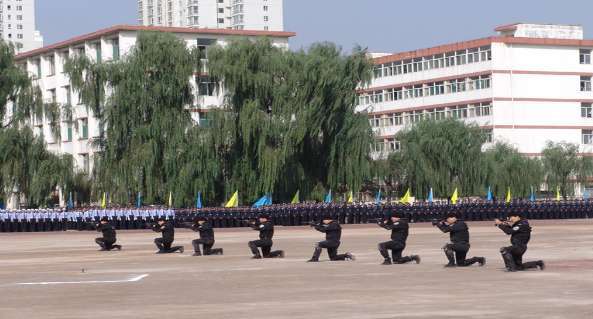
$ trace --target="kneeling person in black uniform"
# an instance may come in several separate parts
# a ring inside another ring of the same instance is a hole
[[[484,257],[473,257],[469,259],[466,259],[466,255],[470,248],[468,225],[463,221],[457,220],[457,215],[454,213],[449,213],[444,221],[433,221],[433,225],[439,228],[442,232],[450,234],[451,243],[446,244],[443,248],[445,254],[448,260],[446,267],[464,267],[469,266],[475,263],[479,263],[482,267],[486,261]]]
[[[200,245],[203,245],[203,255],[223,255],[223,248],[211,249],[215,242],[213,229],[209,222],[203,217],[197,217],[196,221],[192,227],[192,229],[200,234],[200,238],[192,241],[192,244],[194,248],[194,252],[193,256],[201,256],[202,254],[200,249]]]
[[[378,248],[380,253],[384,258],[383,265],[389,265],[393,263],[398,264],[402,264],[414,261],[418,264],[420,261],[420,257],[416,255],[402,257],[402,253],[406,246],[406,242],[408,235],[409,226],[407,221],[402,219],[400,213],[392,213],[388,220],[379,221],[378,224],[381,227],[391,231],[391,239],[390,241],[379,243]],[[390,258],[389,251],[390,249],[392,252],[392,258]]]
[[[522,219],[519,213],[514,212],[509,214],[509,221],[502,221],[498,219],[495,220],[495,225],[508,235],[511,235],[511,246],[501,248],[501,253],[507,270],[512,272],[522,270],[539,267],[543,271],[545,267],[543,260],[523,263],[522,258],[527,249],[527,245],[530,240],[531,227],[526,219]]]
[[[318,262],[323,248],[326,248],[330,259],[332,261],[355,260],[354,256],[348,252],[344,254],[337,254],[340,245],[341,233],[341,225],[330,216],[324,216],[321,224],[312,224],[311,226],[317,230],[326,234],[326,240],[317,243],[315,249],[314,254],[308,262]]]
[[[119,245],[115,245],[116,239],[116,232],[113,226],[109,224],[109,223],[107,218],[102,218],[99,224],[96,225],[97,232],[102,232],[103,237],[95,239],[95,242],[101,247],[101,251],[109,251],[115,249],[121,250],[123,246]]]
[[[284,251],[280,250],[272,251],[271,250],[273,243],[272,239],[274,234],[274,227],[273,223],[269,220],[269,216],[265,215],[260,215],[257,222],[254,221],[250,223],[253,230],[259,231],[259,240],[251,241],[247,244],[253,254],[253,259],[257,259],[266,258],[284,258]],[[259,249],[259,248],[261,248],[261,255]]]
[[[184,246],[179,246],[171,247],[174,240],[174,225],[163,218],[159,218],[156,225],[155,223],[152,227],[153,231],[162,233],[162,238],[155,238],[154,242],[159,250],[157,253],[172,253],[178,251],[183,254],[184,250]]]

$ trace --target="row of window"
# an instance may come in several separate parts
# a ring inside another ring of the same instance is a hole
[[[385,139],[377,139],[372,145],[371,143],[370,149],[371,153],[380,153],[387,154],[399,151],[401,150],[401,142],[393,138],[389,138]],[[493,129],[481,129],[482,134],[484,134],[487,143],[493,143]],[[593,138],[591,138],[591,144],[593,144]],[[590,135],[593,136],[593,134]]]
[[[458,119],[479,117],[490,116],[492,113],[492,105],[489,101],[484,103],[461,105],[457,106],[436,108],[424,110],[405,112],[399,112],[381,115],[374,115],[369,119],[370,125],[374,128],[379,128],[392,127],[411,124],[425,119],[434,120],[441,120],[447,118],[458,118]]]
[[[446,81],[432,82],[411,86],[394,88],[376,91],[359,95],[359,105],[365,105],[408,99],[447,94],[476,90],[486,89],[491,87],[491,75],[478,76],[478,77],[454,79]]]
[[[47,65],[46,70],[47,74],[46,75],[42,67],[42,62],[41,58],[37,58],[30,63],[33,65],[34,72],[34,76],[39,79],[43,76],[52,76],[56,74],[56,69],[55,56],[51,54],[44,57],[45,63]],[[119,60],[120,56],[119,41],[118,39],[111,39],[112,53],[112,60]],[[102,62],[103,60],[102,48],[100,43],[96,43],[91,45],[95,51],[95,60],[98,62]],[[61,60],[65,63],[69,58],[69,51],[66,50],[59,53]],[[85,55],[85,47],[74,48],[75,55]]]
[[[489,45],[484,47],[467,49],[435,55],[376,65],[373,72],[375,78],[378,78],[423,71],[450,67],[458,65],[462,65],[486,61],[490,61],[492,59],[491,48]]]

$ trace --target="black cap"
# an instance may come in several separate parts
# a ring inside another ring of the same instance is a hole
[[[458,216],[456,212],[451,212],[447,213],[446,217],[449,218],[453,217],[457,218]]]
[[[518,217],[523,217],[523,214],[521,212],[515,211],[511,211],[513,212],[510,212],[506,215],[509,217],[517,216]]]
[[[156,220],[160,222],[161,221],[166,221],[165,218],[161,217],[160,217]]]
[[[390,215],[390,217],[401,218],[402,218],[403,214],[400,212],[392,212]]]
[[[198,221],[206,221],[206,218],[203,216],[199,216],[195,219],[196,223]]]
[[[100,219],[101,222],[106,221],[104,222],[108,222],[108,218],[107,217],[103,217]]]
[[[324,220],[333,220],[333,217],[329,214],[324,214],[322,218]]]
[[[268,219],[270,218],[268,214],[261,214],[257,217],[260,218]]]

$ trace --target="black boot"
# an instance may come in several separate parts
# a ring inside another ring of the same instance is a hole
[[[421,260],[420,256],[416,255],[413,255],[409,257],[411,258],[411,259],[417,263],[415,264],[420,264]]]
[[[389,258],[385,258],[383,263],[380,265],[391,265],[392,263],[390,259]]]
[[[212,249],[211,253],[214,255],[223,255],[223,250],[222,248],[218,248],[216,249]]]

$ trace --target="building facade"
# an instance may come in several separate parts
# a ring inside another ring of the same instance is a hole
[[[134,47],[139,32],[146,31],[168,32],[185,41],[188,47],[200,47],[205,50],[212,45],[226,45],[231,39],[239,37],[253,39],[266,36],[278,47],[288,49],[288,40],[295,33],[218,29],[201,29],[131,26],[115,26],[42,48],[17,55],[15,60],[32,75],[35,84],[40,87],[45,102],[72,106],[72,121],[59,123],[60,135],[55,134],[48,116],[37,117],[33,116],[30,123],[36,135],[43,135],[49,150],[56,153],[65,153],[73,155],[78,170],[91,173],[93,166],[93,156],[96,150],[93,146],[93,141],[99,137],[99,122],[90,109],[81,103],[77,93],[73,91],[69,78],[64,72],[64,65],[68,58],[83,54],[96,61],[104,61],[117,60],[126,55]],[[224,90],[211,81],[206,67],[202,70],[197,70],[194,78],[188,79],[192,85],[194,93],[194,104],[191,108],[192,116],[196,122],[203,120],[208,109],[221,106],[224,98]],[[207,66],[207,60],[204,59],[202,65]],[[11,117],[10,108],[7,117]]]
[[[23,52],[35,49],[43,46],[43,38],[38,30],[36,30],[35,15],[35,0],[0,0],[0,39],[13,43],[17,52]]]
[[[374,76],[370,84],[360,89],[358,111],[367,111],[377,138],[372,150],[375,157],[384,157],[400,148],[395,134],[407,126],[424,118],[439,119],[450,117],[477,123],[488,136],[488,146],[497,141],[510,143],[524,155],[539,156],[547,141],[574,143],[580,145],[580,153],[593,155],[593,94],[591,84],[593,69],[591,62],[592,40],[584,40],[582,26],[513,24],[496,28],[498,35],[486,38],[456,43],[408,52],[374,55]]]
[[[283,14],[283,0],[138,0],[138,21],[140,25],[149,26],[159,26],[180,27],[230,29],[245,30],[284,31]]]

